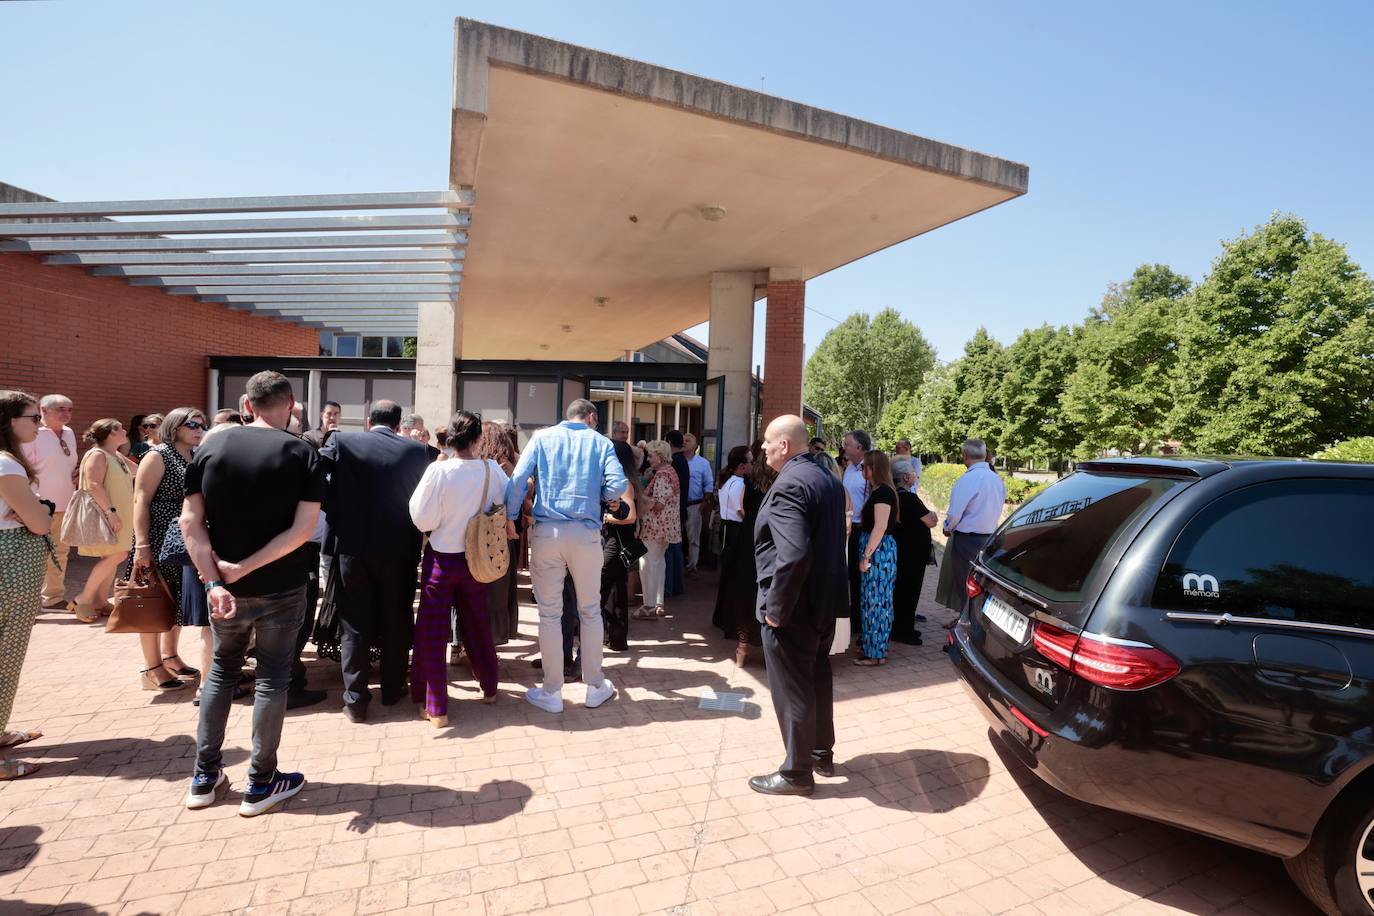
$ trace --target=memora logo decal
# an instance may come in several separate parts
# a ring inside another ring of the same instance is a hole
[[[1215,576],[1205,573],[1185,573],[1182,582],[1184,595],[1188,597],[1203,598],[1215,598],[1220,597],[1219,583]]]

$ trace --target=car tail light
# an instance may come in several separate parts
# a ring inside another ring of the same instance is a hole
[[[967,595],[970,599],[978,597],[983,594],[983,589],[980,583],[976,579],[974,574],[971,570],[966,579],[966,591]]]
[[[1096,685],[1123,690],[1139,690],[1154,686],[1175,676],[1181,670],[1178,662],[1166,653],[1144,643],[1114,639],[1087,632],[1080,635],[1042,622],[1035,622],[1032,644],[1047,659]]]

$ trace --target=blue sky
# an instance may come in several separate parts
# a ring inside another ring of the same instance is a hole
[[[1374,186],[1367,175],[1374,142],[1374,60],[1366,44],[1374,29],[1374,3],[933,4],[735,3],[257,2],[0,2],[0,84],[6,87],[0,139],[0,179],[64,200],[423,189],[443,186],[447,169],[453,18],[460,14],[722,80],[1030,164],[1029,195],[813,280],[808,287],[807,352],[846,314],[894,306],[919,326],[948,360],[981,323],[1006,343],[1029,325],[1075,322],[1140,262],[1164,262],[1197,279],[1219,252],[1219,243],[1284,210],[1346,244],[1357,263],[1374,268]]]

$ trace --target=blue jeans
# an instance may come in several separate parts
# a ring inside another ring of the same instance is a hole
[[[233,619],[211,619],[214,648],[213,665],[202,690],[197,741],[196,774],[212,774],[222,768],[222,748],[227,720],[251,636],[256,636],[257,679],[252,726],[253,748],[248,776],[251,782],[267,783],[277,771],[277,754],[286,707],[288,688],[297,636],[304,620],[306,586],[302,584],[299,588],[264,596],[236,598],[237,613]]]

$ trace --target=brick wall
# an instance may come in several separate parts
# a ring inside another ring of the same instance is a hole
[[[42,265],[40,256],[7,252],[0,257],[0,388],[26,390],[38,396],[61,392],[74,400],[73,427],[79,435],[93,420],[113,416],[127,423],[133,414],[160,412],[182,405],[205,406],[209,355],[317,356],[318,331],[144,287],[132,287],[122,278],[90,277],[82,267]]]
[[[802,380],[804,349],[805,282],[801,280],[770,280],[767,287],[766,329],[765,333],[766,379],[760,398],[760,422],[763,429],[772,419],[784,414],[800,414],[802,401]]]

